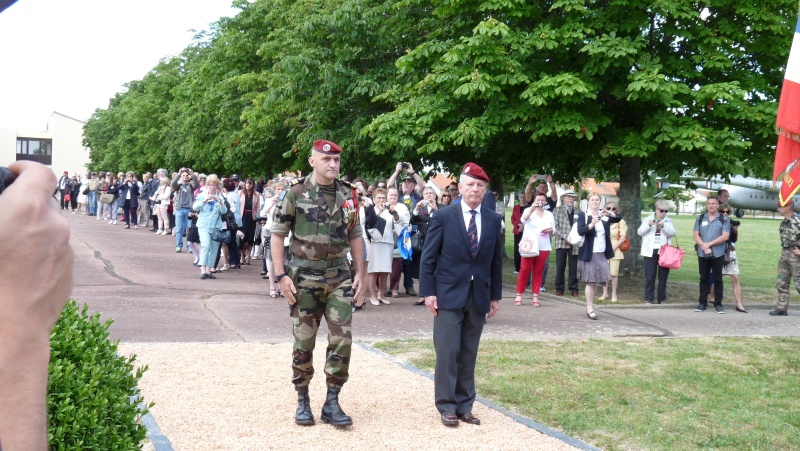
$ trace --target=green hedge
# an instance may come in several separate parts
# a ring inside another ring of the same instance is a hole
[[[74,300],[69,300],[51,334],[51,359],[49,367],[48,398],[48,442],[53,450],[97,449],[108,450],[122,450],[141,449],[141,445],[146,437],[146,429],[139,421],[151,404],[141,408],[131,400],[131,396],[140,395],[137,384],[147,367],[134,369],[135,356],[125,357],[117,355],[118,341],[110,341],[108,330],[113,321],[100,322],[98,312],[89,316],[87,304],[80,310]]]

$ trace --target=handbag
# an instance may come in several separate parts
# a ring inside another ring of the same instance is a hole
[[[211,237],[212,240],[217,242],[224,243],[228,242],[230,238],[230,230],[223,230],[218,228],[214,228],[212,232]]]
[[[680,269],[685,254],[684,250],[676,246],[673,246],[668,243],[663,245],[660,249],[658,263],[660,267],[671,269]]]
[[[524,232],[518,247],[520,256],[526,258],[535,257],[539,255],[538,239],[530,229]]]
[[[110,204],[114,201],[114,197],[113,194],[111,194],[105,193],[100,196],[99,201],[102,203]]]
[[[621,243],[618,248],[620,251],[625,252],[629,250],[630,250],[630,242],[628,236],[626,235]],[[618,232],[618,241],[619,241],[621,237],[621,233],[619,230]]]
[[[82,190],[81,193],[83,195],[88,195],[89,191],[89,190],[88,186]]]
[[[575,221],[572,226],[567,238],[569,242],[572,246],[581,247],[584,242],[584,237],[578,233],[577,226],[577,221]]]
[[[68,192],[66,195],[65,193],[64,200],[65,202],[69,202],[71,200],[71,196]]]
[[[421,254],[424,243],[424,235],[418,231],[411,235],[411,246],[414,253]]]
[[[730,242],[726,242],[726,244],[724,256],[724,263],[727,264],[731,263],[732,260],[731,255],[731,251],[733,250],[733,246]]]

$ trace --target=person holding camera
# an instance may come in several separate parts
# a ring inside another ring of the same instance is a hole
[[[411,262],[412,272],[412,278],[419,279],[420,261],[422,250],[427,232],[428,226],[431,218],[438,208],[436,191],[431,187],[425,187],[423,191],[423,199],[418,202],[411,213],[410,224],[417,227],[416,236],[412,236],[412,251],[413,253]],[[425,305],[424,298],[420,297],[415,304],[419,306]]]
[[[599,193],[591,193],[587,199],[588,203],[588,212],[579,212],[577,230],[580,235],[585,237],[584,242],[579,251],[578,260],[578,276],[585,284],[585,292],[587,315],[591,320],[598,320],[593,308],[593,302],[596,288],[605,286],[611,278],[608,260],[614,257],[614,252],[611,242],[610,225],[620,221],[623,217],[610,210],[600,209],[601,197]]]
[[[715,311],[719,314],[725,313],[722,303],[723,290],[722,269],[724,262],[725,244],[730,234],[730,221],[719,213],[719,204],[716,197],[709,197],[707,201],[707,212],[697,218],[694,228],[694,237],[698,258],[698,268],[700,276],[699,299],[699,304],[694,312],[705,312],[710,292],[709,280],[713,271],[713,282],[715,287],[714,300]]]
[[[132,222],[135,229],[138,229],[138,212],[139,193],[140,189],[138,185],[134,180],[134,173],[130,171],[125,174],[125,180],[120,187],[120,197],[126,224],[125,229],[130,229],[131,223]]]
[[[169,221],[168,208],[172,192],[169,180],[166,176],[160,179],[160,185],[150,198],[155,205],[154,209],[157,219],[157,230],[154,234],[161,235],[167,235],[169,232]]]
[[[645,304],[652,304],[656,299],[659,304],[666,303],[666,292],[667,280],[670,270],[658,265],[661,247],[665,244],[672,244],[672,238],[676,233],[672,219],[667,216],[669,205],[667,201],[659,199],[655,203],[655,212],[644,219],[637,231],[638,235],[642,237],[642,243],[640,253],[642,255],[645,278]],[[658,287],[656,296],[655,282],[658,277]]]
[[[70,245],[70,228],[53,197],[54,188],[58,186],[55,175],[47,166],[27,161],[17,161],[5,169],[0,170],[0,229],[11,235],[0,241],[0,255],[9,262],[0,273],[0,286],[4,298],[0,305],[0,401],[0,447],[7,450],[47,450],[47,395],[51,332],[72,290],[75,254]]]
[[[200,280],[217,278],[211,272],[211,268],[215,267],[215,263],[219,249],[220,243],[212,239],[213,230],[222,228],[222,216],[228,211],[223,201],[223,196],[220,191],[221,182],[215,173],[207,176],[207,182],[205,190],[199,193],[190,209],[198,212],[197,226],[201,244],[200,257],[198,264],[201,269]]]
[[[424,181],[409,162],[398,162],[395,171],[388,180],[388,185],[390,188],[395,186],[397,178],[401,171],[405,171],[405,175],[401,177],[402,180],[398,194],[398,202],[405,206],[406,210],[410,213],[422,199],[423,192],[425,185]],[[406,293],[410,296],[416,296],[413,284],[413,274],[412,259],[401,259],[401,266],[394,265],[392,272],[392,279],[397,279],[399,284],[399,277],[401,271],[403,276],[403,283]],[[412,226],[411,233],[416,233],[416,228]]]
[[[181,253],[183,246],[183,238],[189,224],[188,215],[195,200],[194,193],[199,186],[199,180],[192,170],[187,168],[181,168],[177,175],[171,182],[171,187],[174,194],[173,209],[175,216],[175,221],[176,253]]]
[[[523,305],[522,298],[529,280],[529,276],[533,273],[532,282],[532,305],[536,307],[540,306],[539,297],[545,263],[549,257],[551,249],[551,240],[555,227],[555,220],[553,214],[545,209],[546,203],[546,194],[542,192],[537,192],[534,197],[532,205],[524,209],[520,219],[524,232],[537,241],[539,252],[536,257],[522,257],[520,270],[516,286],[515,306]]]
[[[721,275],[730,275],[731,281],[736,304],[736,311],[744,313],[749,313],[744,307],[741,300],[741,289],[739,281],[739,273],[738,262],[735,248],[735,244],[738,239],[738,228],[742,222],[730,219],[732,209],[727,202],[721,202],[719,208],[720,214],[729,219],[731,225],[731,230],[727,244],[727,248],[724,260],[725,260]],[[712,288],[712,295],[715,289]]]

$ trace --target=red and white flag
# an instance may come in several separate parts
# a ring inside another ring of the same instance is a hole
[[[787,66],[779,103],[776,125],[778,133],[778,140],[773,173],[773,180],[778,178],[781,174],[785,173],[782,186],[779,195],[781,205],[785,205],[800,188],[800,164],[795,164],[787,173],[787,169],[800,158],[800,21],[799,19],[795,32]]]

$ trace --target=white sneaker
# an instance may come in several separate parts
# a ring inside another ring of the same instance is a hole
[[[138,225],[134,225],[134,229],[138,229],[139,228]]]
[[[116,225],[117,224],[117,220],[113,220],[113,224]]]
[[[96,217],[96,220],[100,220],[101,219],[98,215],[98,217]]]
[[[112,224],[115,222],[113,220],[109,220],[108,224]]]

